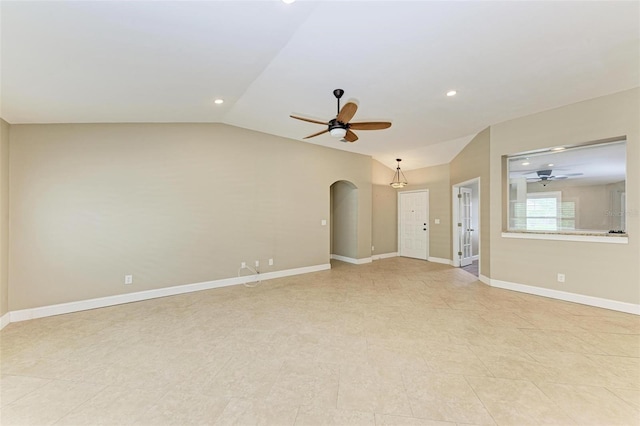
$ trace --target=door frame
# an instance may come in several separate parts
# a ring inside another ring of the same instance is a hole
[[[479,276],[481,273],[481,263],[482,249],[481,236],[482,232],[481,221],[481,178],[477,177],[469,180],[452,185],[452,220],[451,224],[452,234],[452,266],[456,267],[460,267],[460,261],[458,253],[460,250],[460,240],[458,228],[459,216],[458,189],[461,187],[467,187],[472,184],[477,183],[478,191],[477,216],[478,224],[477,228],[478,236],[478,256]]]
[[[397,224],[398,246],[397,250],[398,256],[402,256],[401,245],[402,247],[401,228],[402,230],[401,199],[401,194],[418,193],[426,193],[427,205],[427,236],[426,247],[427,251],[425,260],[429,260],[430,250],[429,246],[430,242],[430,202],[429,189],[419,189],[421,190],[398,191],[397,204],[397,218],[398,216]]]
[[[458,198],[458,208],[459,220],[463,227],[458,227],[458,240],[459,246],[458,257],[461,267],[471,265],[474,259],[473,250],[473,219],[477,220],[475,211],[477,208],[472,201],[474,192],[472,188],[465,186],[460,186],[457,193],[463,196]],[[468,209],[465,200],[468,201]],[[468,194],[468,199],[464,196]],[[465,218],[469,222],[465,223]],[[468,257],[464,256],[468,253]]]

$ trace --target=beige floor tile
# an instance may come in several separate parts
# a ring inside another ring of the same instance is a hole
[[[201,394],[172,391],[165,394],[159,399],[150,405],[146,406],[138,418],[138,425],[174,425],[178,426],[187,425],[193,425],[214,424],[229,402],[229,399],[223,398],[215,398]]]
[[[601,353],[617,356],[626,356],[640,358],[640,335],[592,332],[582,331],[584,332],[573,332],[577,337],[585,341],[587,341],[598,347]]]
[[[639,359],[623,357],[599,356],[569,352],[541,352],[530,354],[535,360],[542,364],[554,374],[546,380],[550,382],[619,388],[627,388],[640,389],[640,376],[637,372]]]
[[[640,409],[640,390],[636,389],[624,389],[608,388],[610,391],[623,400],[637,409]]]
[[[53,424],[101,391],[105,386],[93,384],[54,380],[45,384],[39,389],[29,393],[2,408],[2,424],[11,425],[49,425]]]
[[[89,425],[136,425],[141,423],[144,413],[160,400],[165,392],[152,389],[135,389],[111,386],[104,389],[92,398],[83,403],[55,423],[60,426]]]
[[[424,359],[431,370],[440,372],[471,375],[492,376],[492,374],[478,357],[466,345],[439,345],[428,348],[425,352]]]
[[[552,400],[562,407],[565,413],[582,425],[631,425],[638,424],[640,417],[640,410],[633,407],[605,388],[593,386],[587,386],[546,383],[538,383],[537,386]]]
[[[340,383],[337,402],[337,409],[403,415],[408,416],[412,414],[410,405],[404,385],[401,370],[395,367],[383,367],[364,364],[359,366],[343,365],[340,370]]]
[[[367,361],[369,365],[384,367],[393,367],[402,369],[427,370],[428,367],[422,354],[424,350],[424,342],[420,340],[404,339],[374,339],[368,339],[367,352]]]
[[[0,378],[0,407],[5,406],[30,393],[38,390],[51,381],[50,379],[43,379],[34,377],[22,376],[5,375]]]
[[[454,426],[457,424],[452,422],[437,421],[431,420],[412,417],[397,416],[384,414],[376,414],[375,417],[376,422],[376,426]]]
[[[558,330],[541,330],[525,328],[521,330],[529,339],[538,344],[541,351],[574,352],[584,354],[607,354],[599,346],[579,338],[573,332]]]
[[[496,424],[463,376],[456,374],[430,373],[419,372],[414,374],[408,373],[402,374],[405,386],[411,405],[413,416],[433,420],[475,424]]]
[[[550,424],[561,425],[568,425],[577,424],[574,420],[565,414],[561,408],[545,395],[530,381],[476,377],[466,377],[475,392],[494,419],[500,425]]]
[[[499,378],[529,380],[533,382],[544,381],[550,380],[556,377],[556,369],[545,365],[539,362],[522,350],[517,350],[512,347],[497,346],[492,348],[480,347],[471,346],[471,349],[483,363],[494,377]]]
[[[9,324],[0,333],[1,424],[106,423],[151,425],[232,423],[239,424],[491,424],[566,423],[591,424],[630,423],[640,408],[640,317],[486,286],[467,273],[448,266],[406,258],[390,258],[359,266],[334,261],[332,270],[266,281],[254,288],[236,286]]]
[[[338,365],[311,361],[286,361],[282,367],[278,377],[265,400],[270,403],[277,404],[281,402],[285,402],[290,405],[305,405],[332,408],[336,407],[339,383],[340,369]]]
[[[279,375],[282,361],[259,357],[248,356],[243,358],[234,358],[228,361],[223,367],[205,386],[201,391],[205,394],[220,397],[232,398],[231,397],[256,399],[266,397],[275,383]]]
[[[298,406],[294,404],[289,404],[288,401],[274,402],[268,402],[257,400],[232,398],[215,422],[208,424],[223,425],[280,425],[285,426],[294,424],[298,413]]]
[[[367,426],[374,426],[376,422],[374,413],[349,410],[333,409],[325,409],[314,407],[300,406],[295,422],[296,426],[334,425]]]

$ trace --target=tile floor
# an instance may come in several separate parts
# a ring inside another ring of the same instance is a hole
[[[256,288],[237,286],[10,324],[1,333],[0,422],[4,425],[182,425],[196,424],[329,425],[423,425],[484,424],[640,425],[640,317],[488,287],[463,270],[406,258],[393,258],[357,266],[335,261],[332,270],[264,282]]]
[[[465,266],[460,269],[462,269],[469,273],[476,276],[477,277],[479,277],[479,260],[475,260],[469,265]]]

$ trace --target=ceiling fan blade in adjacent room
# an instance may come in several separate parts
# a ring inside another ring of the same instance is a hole
[[[347,102],[341,109],[336,119],[342,123],[346,123],[350,121],[356,113],[358,106],[352,102]]]
[[[307,139],[318,136],[322,134],[327,133],[329,132],[328,128],[324,130],[313,134],[305,137],[302,139]]]
[[[348,141],[349,142],[354,142],[358,140],[358,136],[353,132],[351,130],[347,130],[347,132],[344,138],[344,140]]]
[[[321,121],[313,119],[295,116],[294,115],[290,115],[290,117],[296,119],[304,121],[319,124],[326,125],[329,123]]]
[[[350,123],[350,128],[357,130],[376,130],[385,129],[391,127],[392,123],[388,122],[357,122],[355,123]]]

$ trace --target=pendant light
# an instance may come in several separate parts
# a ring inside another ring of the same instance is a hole
[[[400,168],[400,162],[403,160],[399,159],[395,159],[398,163],[398,165],[396,171],[394,175],[393,180],[390,184],[393,188],[402,188],[408,184],[406,178]]]

